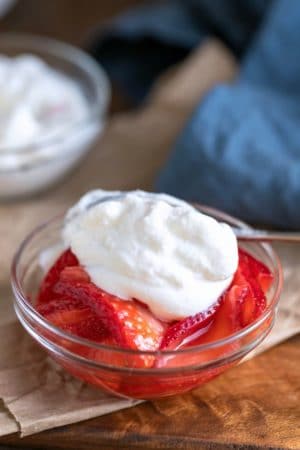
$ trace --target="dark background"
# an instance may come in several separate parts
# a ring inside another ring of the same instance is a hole
[[[14,7],[4,18],[0,19],[0,31],[10,31],[27,32],[50,36],[70,42],[79,45],[84,45],[93,29],[96,29],[98,25],[102,24],[116,14],[125,10],[129,7],[143,2],[136,0],[32,0],[18,0]]]

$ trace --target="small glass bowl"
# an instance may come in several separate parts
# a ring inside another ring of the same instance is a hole
[[[31,145],[0,149],[0,199],[7,199],[32,194],[48,187],[59,180],[76,165],[91,147],[102,130],[104,126],[108,104],[110,100],[110,84],[104,70],[86,53],[70,45],[51,39],[32,35],[13,33],[0,33],[0,54],[13,57],[23,54],[32,54],[42,59],[51,67],[74,81],[80,88],[86,99],[88,107],[88,113],[78,121],[68,124],[50,138],[38,137]]]
[[[69,372],[82,380],[121,397],[143,399],[160,398],[188,391],[212,379],[237,363],[262,342],[272,328],[275,318],[277,304],[282,287],[282,270],[279,260],[270,245],[249,242],[242,246],[248,251],[267,265],[274,275],[274,282],[267,296],[267,308],[255,322],[236,333],[215,342],[172,351],[139,351],[117,348],[99,344],[73,335],[61,330],[43,318],[34,308],[34,300],[44,274],[39,264],[39,256],[43,250],[59,243],[64,218],[60,217],[52,220],[34,230],[23,242],[15,255],[12,267],[12,286],[15,297],[15,311],[22,325],[28,332],[49,354],[55,361]],[[237,227],[248,227],[244,223],[213,209],[197,205],[199,210],[221,221]],[[142,367],[145,360],[154,366],[147,369]]]

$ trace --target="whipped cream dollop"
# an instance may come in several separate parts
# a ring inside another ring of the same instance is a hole
[[[95,284],[106,291],[125,300],[137,299],[145,303],[156,316],[165,321],[177,320],[204,311],[213,305],[230,284],[238,264],[238,251],[236,238],[231,228],[200,212],[185,202],[164,194],[155,194],[138,191],[124,193],[98,190],[86,194],[67,214],[63,231],[64,246],[71,248]]]
[[[88,108],[87,101],[78,84],[70,78],[52,68],[41,59],[33,55],[25,54],[12,58],[0,54],[0,152],[12,148],[21,150],[27,145],[31,144],[38,138],[52,138],[63,130],[71,123],[75,123],[87,115]]]

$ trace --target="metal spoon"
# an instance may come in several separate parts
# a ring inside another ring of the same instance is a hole
[[[300,232],[284,232],[264,230],[255,229],[247,228],[240,228],[232,227],[235,234],[238,239],[242,241],[259,241],[268,242],[273,241],[289,243],[300,243]]]

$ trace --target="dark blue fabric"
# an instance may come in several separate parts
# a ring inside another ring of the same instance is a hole
[[[100,35],[95,37],[90,46],[90,51],[104,66],[112,79],[121,86],[126,93],[137,103],[143,100],[158,75],[169,66],[182,60],[192,48],[199,44],[203,39],[211,35],[221,38],[237,55],[241,55],[251,38],[265,11],[272,0],[167,0],[165,1],[143,5],[117,18],[104,29],[100,30]]]
[[[293,0],[225,0],[192,0],[181,2],[167,2],[162,10],[151,8],[146,13],[142,10],[116,23],[114,31],[119,39],[138,39],[151,36],[156,47],[163,43],[171,52],[178,47],[187,51],[209,33],[217,35],[230,46],[241,61],[241,70],[238,80],[232,85],[220,85],[211,90],[197,107],[170,153],[170,159],[159,175],[156,186],[157,190],[167,192],[189,200],[196,200],[225,210],[253,223],[270,224],[286,228],[300,228],[300,122],[300,2]],[[124,80],[132,74],[137,67],[143,66],[147,53],[146,48],[142,59],[128,60],[128,70]],[[159,71],[153,71],[136,98],[140,100]],[[180,24],[185,27],[186,33],[175,33]],[[163,22],[167,10],[171,11],[169,21]],[[113,65],[117,66],[119,61],[116,53]],[[111,41],[106,40],[107,51]],[[144,23],[139,21],[138,17],[143,17]],[[155,17],[160,17],[157,25]],[[126,61],[126,53],[121,58]],[[163,70],[162,63],[158,69]]]

